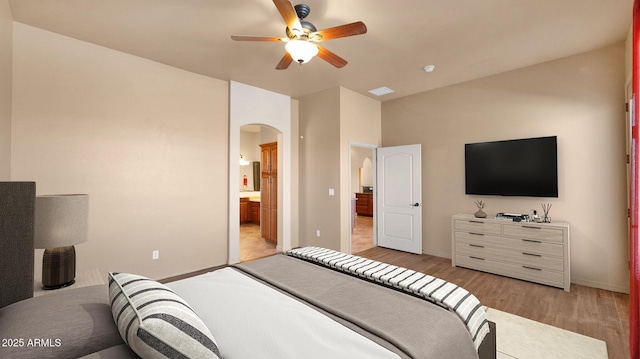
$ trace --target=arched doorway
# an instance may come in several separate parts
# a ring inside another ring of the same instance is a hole
[[[240,261],[247,261],[275,254],[277,253],[277,179],[277,143],[278,131],[268,126],[254,125],[245,125],[240,128],[240,171],[238,180],[240,184],[240,215],[239,230],[240,248]]]
[[[291,101],[290,97],[236,82],[230,81],[229,120],[229,144],[228,181],[229,185],[228,200],[228,231],[229,235],[228,258],[228,264],[240,263],[240,241],[239,237],[240,209],[240,168],[239,164],[241,127],[247,125],[254,125],[267,126],[277,132],[278,156],[277,162],[278,170],[278,198],[277,251],[290,250],[292,241],[291,234],[292,222],[291,218],[292,196],[292,126]]]

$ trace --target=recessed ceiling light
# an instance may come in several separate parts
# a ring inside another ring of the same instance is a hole
[[[428,73],[433,72],[435,70],[435,66],[433,65],[428,65],[424,67],[424,71],[426,71]]]
[[[377,88],[369,91],[369,93],[373,94],[377,96],[380,96],[392,93],[395,92],[391,89],[383,86],[384,87]]]

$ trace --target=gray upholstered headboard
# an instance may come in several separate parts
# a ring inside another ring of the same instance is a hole
[[[35,182],[0,182],[0,308],[21,300],[33,297],[34,275],[34,246],[33,242],[34,230]]]

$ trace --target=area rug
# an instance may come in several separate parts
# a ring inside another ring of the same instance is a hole
[[[497,358],[501,359],[554,358],[578,358],[582,359],[589,358],[599,359],[608,358],[606,343],[603,341],[541,323],[511,314],[490,308],[486,308],[487,319],[496,323],[497,331]]]

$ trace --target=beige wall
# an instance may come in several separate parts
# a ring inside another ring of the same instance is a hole
[[[10,181],[11,139],[12,81],[12,43],[13,25],[11,11],[7,0],[0,0],[0,181]]]
[[[299,195],[300,199],[299,208],[299,245],[304,246],[321,246],[339,251],[341,245],[340,236],[340,167],[341,163],[340,142],[340,88],[333,88],[299,99],[299,169],[300,173],[299,182]],[[329,187],[335,189],[335,196],[328,196]],[[320,230],[321,236],[316,238],[316,230]]]
[[[381,103],[378,101],[344,88],[340,88],[340,173],[341,187],[345,191],[340,191],[341,229],[341,235],[340,250],[344,252],[350,252],[351,208],[351,199],[354,195],[349,189],[350,178],[352,173],[349,163],[351,152],[350,145],[354,143],[379,146],[381,142]]]
[[[132,272],[156,278],[160,278],[227,263],[227,235],[228,83],[188,72],[21,24],[15,22],[14,33],[12,180],[36,180],[38,194],[67,193],[88,193],[90,197],[90,226],[89,241],[77,246],[79,270],[98,268],[105,276],[107,271]],[[36,251],[36,274],[40,273],[41,251]],[[151,260],[152,249],[161,251],[159,260]]]
[[[299,223],[299,215],[300,209],[299,205],[300,201],[299,182],[300,165],[299,156],[299,105],[299,101],[292,99],[291,102],[291,180],[290,182],[291,188],[291,247],[294,248],[300,246]]]
[[[624,81],[624,45],[615,46],[383,103],[382,110],[382,142],[384,146],[421,143],[423,151],[423,247],[425,252],[445,257],[451,257],[450,219],[453,214],[475,212],[474,200],[482,199],[487,203],[486,212],[491,216],[498,212],[514,212],[527,213],[532,209],[541,209],[540,203],[552,203],[551,216],[553,221],[568,221],[571,225],[571,258],[572,282],[620,291],[628,291],[627,259],[628,255],[626,211]],[[497,196],[472,196],[464,194],[464,143],[544,136],[558,135],[559,198],[505,198]]]
[[[300,139],[299,143],[300,169],[300,215],[299,224],[300,246],[319,246],[349,252],[350,246],[351,199],[353,195],[349,188],[349,182],[352,171],[349,165],[351,154],[350,144],[354,143],[378,146],[381,140],[381,107],[380,102],[344,88],[340,87],[323,91],[300,99],[299,104]],[[334,189],[334,196],[329,195],[329,189]],[[320,230],[321,236],[316,235],[316,230]]]

